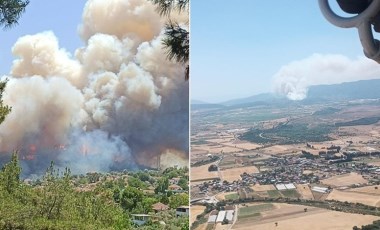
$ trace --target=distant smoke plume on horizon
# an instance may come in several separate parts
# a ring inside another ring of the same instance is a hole
[[[281,67],[279,71],[274,76],[274,82],[273,84],[275,93],[285,96],[291,100],[302,100],[306,98],[310,86],[325,84],[336,84],[361,80],[378,79],[380,78],[380,65],[372,60],[365,57],[359,57],[355,59],[351,59],[345,56],[336,54],[314,54],[304,59],[292,62]]]
[[[17,58],[13,63],[9,76],[3,76],[2,79],[9,79],[4,95],[4,103],[13,107],[12,111],[0,126],[0,152],[8,153],[18,149],[28,156],[36,154],[36,159],[23,162],[27,174],[39,173],[49,160],[54,160],[58,167],[70,167],[73,172],[80,173],[91,171],[106,171],[125,168],[132,169],[138,165],[155,166],[158,158],[161,154],[173,154],[178,157],[171,164],[186,164],[188,157],[188,105],[189,83],[184,80],[184,66],[166,59],[166,54],[161,41],[163,35],[165,18],[161,18],[151,3],[145,0],[88,0],[84,8],[79,33],[86,45],[77,49],[74,56],[59,46],[58,38],[50,31],[20,37],[13,47],[12,52]],[[187,16],[175,15],[181,25],[186,26]]]

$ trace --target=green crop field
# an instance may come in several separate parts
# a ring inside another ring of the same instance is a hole
[[[273,204],[265,203],[267,204],[261,204],[252,206],[244,207],[240,208],[238,214],[238,218],[246,218],[258,216],[260,215],[260,212],[271,210],[273,209]]]
[[[298,190],[292,189],[288,190],[282,190],[281,193],[282,193],[284,197],[293,198],[299,198],[300,196],[300,194],[296,191]]]
[[[281,193],[277,190],[268,190],[267,192],[270,198],[274,198],[281,197]]]
[[[235,200],[239,199],[239,195],[236,193],[232,194],[230,194],[225,196],[225,199],[230,200]]]

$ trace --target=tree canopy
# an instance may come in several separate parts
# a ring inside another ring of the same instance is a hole
[[[21,169],[16,151],[0,171],[0,229],[135,229],[132,220],[132,214],[147,214],[152,215],[156,218],[138,229],[165,229],[181,230],[189,229],[188,217],[176,217],[175,208],[181,205],[188,205],[188,193],[176,194],[167,193],[165,189],[168,182],[167,175],[160,172],[139,172],[130,174],[118,172],[107,174],[99,174],[99,180],[91,183],[92,174],[80,175],[72,175],[69,169],[58,170],[52,163],[43,177],[38,180],[27,183],[21,181]],[[164,193],[156,194],[152,191],[147,192],[141,189],[121,182],[117,178],[126,179],[139,180],[137,175],[144,175],[143,178],[154,177],[158,180],[153,182],[158,186],[161,182]],[[158,202],[163,202],[173,208],[157,213],[153,212],[152,205]],[[178,169],[179,177],[184,177],[185,170]],[[87,178],[85,184],[76,183],[84,177]],[[165,222],[165,228],[163,228],[157,220]],[[171,173],[176,170],[172,169],[166,172]]]
[[[29,0],[0,0],[0,25],[4,28],[8,28],[18,24],[18,21],[25,10],[25,7],[29,4]]]
[[[8,81],[2,81],[4,82],[0,82],[0,124],[4,121],[6,116],[11,112],[11,107],[8,106],[3,104],[3,100],[2,99],[3,95],[7,82]]]
[[[188,30],[184,28],[175,21],[168,20],[166,26],[165,37],[162,42],[167,50],[167,53],[169,60],[174,60],[178,62],[182,63],[186,65],[185,79],[188,80],[189,76],[189,63],[188,65],[189,57],[189,34]],[[189,0],[150,0],[157,6],[157,10],[160,14],[160,15],[169,17],[172,11],[176,10],[180,12],[185,11],[189,9]]]

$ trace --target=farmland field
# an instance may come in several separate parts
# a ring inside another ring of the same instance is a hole
[[[231,194],[225,195],[225,199],[230,200],[234,200],[239,199],[239,195],[237,193],[233,193]]]
[[[361,193],[376,195],[380,196],[380,186],[378,185],[374,185],[372,186],[368,186],[356,188],[350,189],[348,191],[356,192]]]
[[[267,192],[269,197],[272,198],[274,198],[281,197],[281,193],[277,190],[268,190]]]
[[[266,211],[273,209],[273,205],[271,204],[263,203],[265,204],[257,204],[250,206],[245,207],[241,207],[238,212],[238,218],[247,218],[252,217],[259,216],[261,212]]]
[[[364,184],[368,182],[367,180],[366,180],[360,175],[356,173],[347,173],[349,174],[345,174],[334,176],[330,178],[322,180],[320,181],[324,184],[336,187],[353,185],[354,184]]]
[[[308,185],[301,184],[297,184],[296,186],[298,191],[303,199],[307,199],[312,200],[314,199],[314,197]]]
[[[282,190],[281,193],[282,193],[284,197],[293,198],[299,198],[300,196],[300,195],[297,191],[296,189],[288,189],[286,190]]]
[[[253,186],[250,187],[255,191],[259,192],[263,191],[274,190],[276,189],[273,184],[265,185],[256,184]]]
[[[340,191],[335,189],[328,195],[327,200],[333,200],[346,201],[354,203],[360,203],[368,205],[380,207],[380,196],[376,194],[370,194],[346,191]]]
[[[283,230],[296,229],[319,230],[348,230],[353,228],[353,226],[359,226],[369,224],[376,220],[380,219],[380,217],[367,215],[355,214],[332,211],[318,208],[299,205],[281,204],[273,204],[273,208],[268,211],[262,211],[260,216],[252,219],[248,218],[239,218],[235,225],[231,228],[237,230],[249,230],[253,229],[268,230]],[[277,221],[278,225],[274,226]],[[303,210],[307,208],[306,212]]]
[[[202,181],[211,180],[215,178],[218,178],[218,172],[216,171],[209,172],[208,169],[211,164],[214,164],[212,163],[210,164],[204,165],[197,167],[192,167],[191,172],[191,181]]]
[[[244,173],[245,172],[250,174],[259,172],[256,166],[249,166],[248,167],[230,168],[225,170],[221,170],[221,179],[230,182],[232,182],[236,180],[241,180],[241,179],[240,175]]]
[[[206,207],[205,206],[195,205],[193,206],[191,206],[190,213],[190,224],[192,224],[196,219],[196,217],[204,211]]]

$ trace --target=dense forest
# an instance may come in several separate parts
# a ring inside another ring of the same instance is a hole
[[[66,169],[62,172],[55,168],[53,162],[46,172],[44,176],[36,180],[20,180],[21,167],[16,153],[13,153],[10,162],[4,165],[0,173],[0,229],[136,229],[177,229],[181,230],[188,229],[188,216],[176,217],[175,208],[184,205],[188,205],[188,168],[180,168],[174,167],[159,171],[147,170],[135,172],[117,172],[104,174],[98,173],[89,173],[85,175],[71,175],[70,169]],[[133,224],[131,214],[150,214],[153,218],[144,225],[139,227]],[[167,189],[171,178],[180,178],[178,182],[182,192],[173,192]],[[151,206],[159,201],[169,206],[168,210],[154,213]]]

